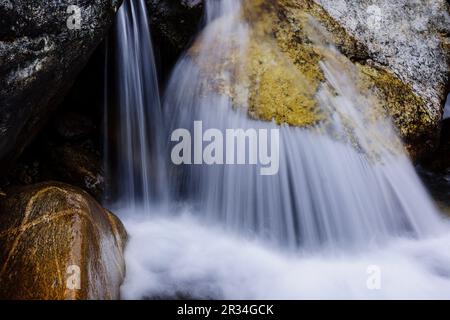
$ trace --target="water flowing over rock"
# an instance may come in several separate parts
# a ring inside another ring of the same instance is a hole
[[[407,235],[421,237],[440,229],[438,214],[416,176],[389,118],[384,111],[390,104],[388,97],[374,91],[378,77],[387,78],[386,87],[398,83],[404,94],[416,99],[414,93],[388,72],[368,66],[368,71],[377,72],[373,78],[365,74],[363,66],[356,65],[337,50],[332,41],[334,36],[321,26],[324,12],[319,6],[309,7],[303,2],[278,1],[276,6],[270,1],[233,1],[207,2],[206,13],[207,25],[185,57],[179,60],[169,83],[163,108],[170,131],[179,128],[193,129],[193,121],[202,120],[204,129],[213,128],[224,131],[229,128],[258,129],[279,129],[279,172],[271,176],[259,176],[258,166],[232,165],[187,165],[174,168],[172,187],[174,196],[191,201],[200,214],[245,234],[255,234],[287,247],[314,250],[320,247],[349,247],[384,241],[391,237]],[[341,38],[340,46],[359,46],[355,41],[348,37]],[[256,121],[248,118],[246,114],[253,118],[269,121]],[[343,28],[334,25],[344,34]]]
[[[32,140],[52,111],[61,100],[95,48],[101,41],[112,21],[120,1],[102,0],[98,1],[90,0],[80,2],[76,7],[70,7],[74,1],[0,0],[0,160],[4,163],[18,156],[26,145]]]
[[[403,1],[384,2],[379,16],[376,6],[369,6],[365,0],[349,3],[323,0],[319,1],[308,0],[298,1],[286,0],[244,2],[241,18],[249,27],[249,42],[246,55],[238,69],[233,62],[237,55],[236,33],[229,38],[230,55],[218,64],[213,64],[198,55],[198,45],[188,51],[206,73],[210,75],[209,86],[219,92],[229,94],[237,105],[249,104],[248,112],[251,117],[299,126],[309,126],[327,118],[317,109],[316,96],[322,86],[327,82],[320,67],[320,61],[331,53],[328,48],[316,44],[325,42],[338,48],[348,60],[341,58],[347,69],[356,68],[355,82],[364,90],[371,92],[380,113],[384,110],[392,117],[413,158],[418,158],[436,146],[439,134],[439,125],[449,82],[449,50],[448,25],[442,21],[449,21],[448,6],[444,1],[438,1],[427,7],[428,1],[416,1],[412,3]],[[231,89],[224,84],[230,75],[236,84]],[[347,7],[351,8],[340,16],[335,12]],[[348,24],[353,21],[356,29],[349,29]],[[398,33],[393,32],[391,25],[402,31]],[[212,44],[210,51],[219,49]],[[416,21],[410,21],[412,16],[416,17]]]
[[[450,6],[447,0],[386,0],[378,1],[360,0],[356,1],[348,0],[316,0],[348,33],[365,46],[367,55],[367,60],[361,62],[365,64],[372,64],[383,70],[389,70],[404,83],[403,87],[409,86],[420,99],[408,106],[410,100],[402,101],[402,93],[392,89],[389,95],[395,95],[397,102],[389,109],[402,135],[414,153],[421,155],[435,145],[439,132],[437,128],[442,115],[444,103],[450,86]]]
[[[0,299],[119,299],[119,289],[125,274],[123,252],[126,240],[126,232],[120,221],[112,214],[104,209],[84,191],[61,183],[48,182],[10,190],[0,197]]]

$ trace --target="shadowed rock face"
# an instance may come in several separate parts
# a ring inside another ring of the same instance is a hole
[[[422,165],[429,170],[435,173],[443,173],[447,176],[450,172],[450,119],[448,118],[442,122],[442,127],[440,139],[441,142],[439,146],[435,151],[424,158],[421,164]],[[446,184],[450,185],[450,181]]]
[[[56,147],[49,152],[50,158],[50,163],[49,165],[56,176],[60,177],[60,180],[82,188],[91,194],[98,200],[102,199],[104,188],[104,176],[100,156],[95,152],[93,152],[87,148],[82,146],[67,144]]]
[[[162,39],[172,46],[173,50],[177,51],[178,53],[183,50],[195,34],[202,15],[203,4],[203,0],[146,0],[150,17],[150,22],[152,26],[153,34]]]
[[[159,59],[162,64],[162,68],[165,73],[169,72],[171,68],[178,58],[197,32],[202,16],[204,4],[204,0],[146,0],[148,9],[153,38],[155,42],[155,50]]]
[[[2,165],[17,157],[39,130],[51,112],[63,98],[76,76],[88,60],[91,53],[101,41],[113,20],[116,8],[121,1],[101,0],[86,0],[75,2],[79,6],[81,21],[78,29],[68,22],[75,13],[67,8],[75,1],[65,0],[60,1],[48,0],[37,1],[31,0],[0,0],[0,161]]]
[[[49,182],[10,190],[0,197],[0,299],[119,299],[119,288],[125,273],[123,251],[126,240],[126,232],[122,224],[115,216],[104,209],[84,191],[61,183]]]

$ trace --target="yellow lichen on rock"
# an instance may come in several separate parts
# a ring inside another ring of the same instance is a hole
[[[288,60],[284,54],[265,42],[252,41],[249,50],[247,68],[250,82],[249,89],[248,111],[251,117],[270,121],[275,120],[278,124],[285,123],[297,126],[308,126],[317,123],[322,117],[314,98],[315,93],[319,84],[318,75],[309,79],[305,78],[305,74],[298,70],[295,65]]]
[[[238,41],[239,34],[229,34],[225,48],[219,34],[213,42],[206,43],[202,36],[189,51],[190,56],[194,59],[203,75],[207,80],[206,88],[229,96],[235,105],[247,108],[249,116],[253,118],[298,126],[310,126],[324,119],[320,110],[317,106],[314,95],[323,79],[323,75],[318,64],[320,60],[320,53],[310,44],[301,44],[289,39],[296,36],[291,31],[280,26],[280,22],[276,14],[276,2],[266,1],[257,1],[250,3],[245,3],[240,19],[248,25],[248,38],[245,44]],[[288,43],[292,44],[291,48]]]
[[[365,64],[357,64],[358,70],[360,74],[360,79],[359,86],[364,90],[370,89],[372,93],[378,96],[380,101],[384,104],[384,108],[397,122],[405,124],[399,128],[403,136],[414,133],[410,131],[418,129],[407,125],[412,119],[412,114],[417,115],[420,111],[421,107],[425,105],[423,100],[414,93],[410,86],[407,85],[400,81],[395,75],[388,71],[378,67]]]
[[[317,106],[315,95],[320,84],[323,80],[323,75],[318,64],[321,56],[317,49],[309,44],[296,41],[296,32],[302,29],[296,24],[296,31],[284,26],[286,20],[280,20],[277,14],[279,10],[278,3],[274,1],[257,1],[244,4],[243,15],[250,27],[250,32],[247,59],[245,64],[250,83],[248,107],[250,116],[258,119],[269,120],[274,120],[279,124],[284,123],[297,126],[311,126],[324,119],[323,114]]]
[[[436,124],[427,111],[427,102],[416,94],[412,87],[400,79],[391,71],[387,67],[373,64],[369,58],[365,47],[357,41],[319,5],[312,0],[295,1],[289,0],[279,0],[267,1],[259,0],[256,5],[267,11],[275,12],[271,21],[272,31],[264,30],[269,34],[273,34],[281,51],[287,55],[310,86],[311,90],[319,88],[319,84],[324,81],[319,64],[330,53],[327,49],[327,45],[336,46],[343,55],[331,52],[338,59],[347,59],[345,68],[355,75],[355,82],[359,89],[359,94],[366,95],[371,105],[369,109],[371,114],[366,116],[368,121],[374,121],[381,117],[385,117],[386,113],[392,117],[393,121],[413,158],[422,153],[424,144],[420,137],[427,136],[427,133],[435,131]],[[251,8],[255,7],[254,2],[247,2],[247,12],[252,12]],[[287,121],[290,125],[298,125],[298,123]],[[316,32],[315,27],[324,29]],[[255,10],[260,14],[263,9]],[[251,19],[257,19],[256,15]]]

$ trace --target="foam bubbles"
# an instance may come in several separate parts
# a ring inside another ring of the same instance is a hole
[[[158,217],[137,220],[133,219],[124,220],[131,238],[126,252],[127,276],[122,288],[122,297],[126,299],[159,298],[265,299],[437,299],[450,299],[450,236],[420,240],[400,239],[383,248],[369,248],[364,252],[346,252],[326,251],[316,254],[286,252],[253,239],[246,239],[213,226],[205,224],[188,214],[177,217],[166,218]],[[381,286],[380,290],[369,290],[367,286],[368,273],[367,268],[372,265],[380,266]]]

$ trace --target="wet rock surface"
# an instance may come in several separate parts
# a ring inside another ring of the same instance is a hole
[[[65,144],[57,147],[51,151],[49,162],[49,166],[53,169],[53,175],[58,177],[60,181],[66,182],[84,189],[96,198],[96,199],[101,200],[103,195],[104,187],[104,174],[100,156],[96,150],[87,145]]]
[[[383,0],[374,2],[369,0],[314,0],[319,4],[353,37],[366,48],[367,57],[361,62],[375,65],[379,68],[390,71],[405,85],[409,86],[420,99],[409,107],[402,106],[401,94],[397,106],[391,109],[391,113],[398,128],[413,155],[420,157],[437,146],[439,134],[439,123],[441,119],[444,103],[450,84],[450,7],[446,0]],[[411,103],[408,99],[404,104]]]
[[[449,83],[450,27],[449,5],[443,0],[430,2],[425,0],[409,1],[382,1],[374,7],[372,1],[284,0],[263,1],[259,0],[244,4],[242,17],[249,26],[249,40],[246,57],[237,59],[240,53],[233,48],[238,39],[229,39],[231,53],[228,60],[209,64],[199,54],[201,44],[196,43],[189,52],[205,74],[213,74],[208,84],[216,91],[230,95],[236,105],[247,105],[250,117],[298,126],[311,126],[330,117],[321,113],[317,105],[317,95],[326,83],[324,73],[320,65],[325,60],[333,61],[354,78],[357,90],[370,100],[377,118],[385,111],[390,115],[412,158],[416,161],[438,146],[441,117]],[[233,65],[235,60],[244,65],[244,73]],[[343,56],[333,53],[328,44],[337,47]],[[227,85],[229,74],[236,87]],[[212,46],[210,51],[225,49]],[[239,101],[242,96],[248,101]],[[247,97],[241,92],[248,92]]]
[[[93,198],[80,189],[56,182],[48,182],[19,188],[8,189],[0,196],[0,299],[119,299],[119,289],[125,274],[125,266],[123,258],[123,251],[126,240],[126,231],[117,217],[101,207]]]

